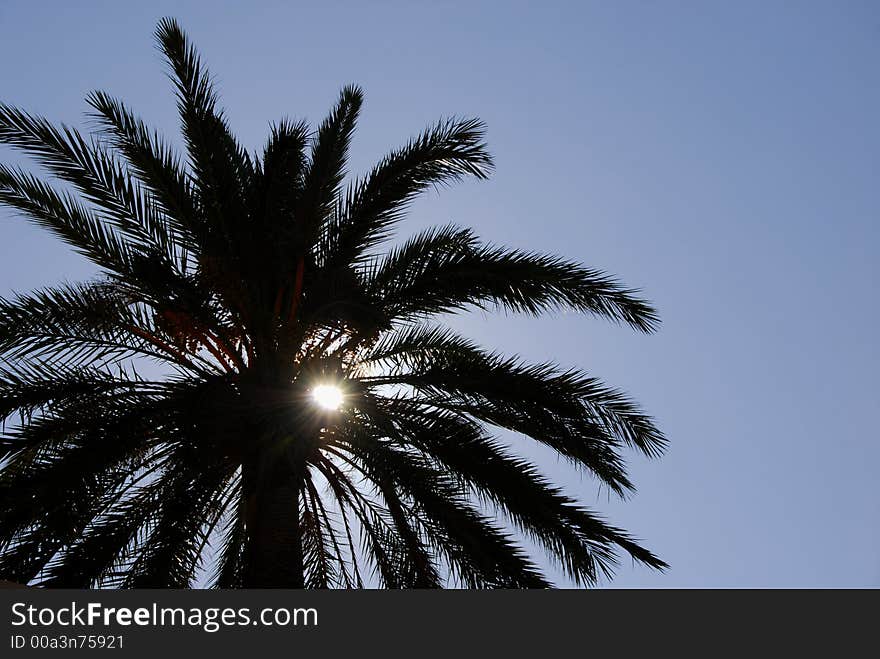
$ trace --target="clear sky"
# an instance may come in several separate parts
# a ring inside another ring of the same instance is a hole
[[[173,99],[151,36],[157,20],[166,13],[182,21],[216,76],[232,125],[250,149],[262,145],[269,121],[285,116],[320,121],[344,83],[361,83],[367,96],[352,160],[355,173],[442,115],[478,115],[486,121],[498,171],[490,182],[467,184],[424,197],[402,228],[405,235],[433,223],[472,225],[484,239],[563,255],[612,272],[656,302],[665,321],[658,335],[644,336],[580,315],[535,319],[471,315],[457,326],[485,343],[536,360],[552,359],[582,368],[630,392],[656,417],[672,443],[661,461],[634,460],[632,470],[639,492],[630,501],[616,502],[554,460],[533,451],[547,473],[638,536],[673,566],[665,575],[624,564],[613,586],[880,586],[880,464],[877,303],[880,190],[880,4],[871,1],[785,2],[196,2],[4,2],[0,3],[0,99],[57,120],[82,125],[85,93],[98,87],[119,96],[170,137],[177,128]],[[92,274],[89,266],[51,238],[0,208],[0,295]]]

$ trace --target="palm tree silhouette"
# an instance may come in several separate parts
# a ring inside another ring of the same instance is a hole
[[[613,571],[620,549],[652,568],[664,569],[663,561],[557,488],[491,434],[502,428],[544,444],[621,496],[632,489],[621,454],[628,448],[656,457],[666,444],[663,435],[627,396],[580,372],[490,353],[441,325],[437,315],[477,307],[536,314],[560,308],[589,312],[650,333],[658,321],[652,307],[604,273],[552,256],[485,245],[469,229],[447,226],[426,231],[392,248],[381,248],[415,196],[430,187],[468,177],[485,178],[492,168],[480,120],[443,120],[383,159],[364,177],[345,186],[347,152],[363,97],[359,87],[345,87],[330,115],[312,132],[304,122],[275,123],[263,152],[251,156],[232,136],[205,67],[176,21],[164,18],[155,32],[175,84],[186,154],[184,161],[122,103],[99,91],[87,97],[100,128],[92,138],[7,105],[0,106],[0,142],[31,154],[64,187],[56,188],[21,169],[0,165],[0,201],[56,235],[102,269],[100,278],[0,300],[0,419],[8,419],[0,444],[0,579],[57,587],[190,587],[201,569],[213,568],[212,585],[219,587],[548,587],[548,579],[521,544],[525,538],[542,548],[570,579],[587,586]],[[142,376],[144,359],[161,364],[161,376]]]

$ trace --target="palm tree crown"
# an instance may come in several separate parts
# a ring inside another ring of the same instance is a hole
[[[29,153],[62,185],[59,189],[18,168],[0,165],[0,202],[53,233],[101,268],[100,278],[0,300],[0,419],[8,419],[0,441],[0,578],[57,587],[189,587],[205,568],[217,587],[441,587],[545,587],[551,584],[521,542],[541,547],[570,580],[589,585],[615,568],[619,550],[656,569],[666,565],[652,553],[564,493],[491,434],[501,428],[546,445],[622,497],[631,489],[622,456],[627,447],[655,457],[665,446],[664,436],[627,396],[586,374],[491,353],[441,325],[438,315],[470,308],[496,308],[536,315],[559,307],[589,312],[649,333],[658,322],[652,307],[604,273],[552,256],[485,245],[468,229],[444,225],[382,249],[415,196],[430,187],[468,177],[485,178],[492,168],[480,120],[443,120],[382,159],[365,177],[345,185],[347,153],[363,98],[359,87],[345,87],[328,117],[313,131],[303,122],[275,123],[263,151],[252,156],[232,136],[205,67],[176,21],[164,19],[155,34],[172,71],[186,152],[183,160],[122,103],[100,91],[87,97],[100,129],[93,138],[6,105],[0,105],[0,142]],[[324,409],[311,398],[319,385],[340,396]],[[145,359],[160,363],[162,376],[144,377],[137,370]]]

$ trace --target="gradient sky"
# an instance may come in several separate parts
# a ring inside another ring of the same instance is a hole
[[[635,395],[672,440],[663,460],[631,462],[638,493],[626,503],[614,500],[546,454],[529,449],[550,476],[641,538],[673,566],[663,575],[624,563],[612,586],[687,587],[880,586],[880,443],[878,439],[877,256],[880,201],[880,5],[873,2],[280,2],[0,2],[0,100],[81,126],[86,92],[99,87],[119,96],[170,137],[177,130],[173,97],[151,35],[160,16],[175,15],[194,39],[216,78],[233,127],[248,148],[262,146],[269,121],[285,116],[320,121],[344,83],[361,83],[367,96],[351,164],[356,173],[442,115],[478,115],[486,121],[498,171],[488,183],[470,183],[426,195],[400,229],[405,236],[429,224],[453,222],[474,227],[482,238],[515,247],[554,252],[615,273],[657,303],[664,322],[658,335],[643,336],[589,317],[569,315],[540,319],[473,314],[456,322],[463,331],[506,352],[580,367]],[[92,269],[65,247],[0,207],[0,295],[91,275]],[[3,149],[0,161],[19,160]]]

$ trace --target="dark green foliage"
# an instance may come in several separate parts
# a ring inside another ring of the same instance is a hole
[[[364,95],[358,87],[345,87],[329,116],[312,132],[303,121],[276,122],[262,152],[251,157],[233,137],[206,69],[176,22],[166,18],[156,32],[175,86],[186,153],[182,158],[120,102],[99,91],[88,96],[100,132],[90,136],[0,104],[0,142],[30,154],[61,186],[56,188],[23,171],[0,165],[0,202],[53,233],[102,269],[98,280],[0,299],[0,497],[0,578],[59,587],[189,587],[206,567],[216,587],[268,586],[343,587],[549,587],[548,579],[520,542],[527,537],[571,580],[587,586],[612,573],[621,551],[655,569],[665,563],[555,486],[496,436],[499,429],[510,431],[514,443],[532,440],[549,447],[622,497],[632,491],[623,460],[627,449],[657,457],[666,445],[663,435],[626,395],[581,372],[499,356],[437,324],[440,314],[475,308],[537,314],[560,309],[585,312],[650,333],[659,323],[652,307],[608,275],[558,257],[483,244],[470,230],[448,226],[424,232],[392,248],[387,245],[410,202],[423,190],[467,178],[486,179],[492,168],[480,120],[443,120],[382,160],[365,177],[345,186],[347,156]],[[313,386],[332,381],[344,391],[339,411],[319,411],[309,396]],[[145,360],[166,377],[141,377]]]

